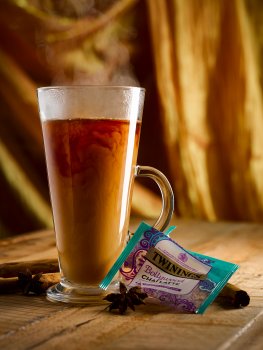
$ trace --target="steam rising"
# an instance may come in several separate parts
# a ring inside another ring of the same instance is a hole
[[[47,35],[38,35],[38,43],[41,42],[42,50],[51,73],[51,85],[120,85],[139,86],[139,83],[134,74],[130,61],[130,41],[134,39],[134,25],[128,20],[128,24],[123,14],[108,22],[98,30],[95,30],[83,38],[78,37],[79,32],[89,26],[101,16],[107,16],[107,11],[119,2],[108,0],[100,1],[92,0],[66,0],[62,1],[54,2],[53,8],[44,8],[45,1],[41,3],[42,9],[46,12],[52,11],[57,16],[70,18],[72,22],[70,29],[72,33],[76,27],[76,38],[61,42],[58,40],[52,43],[47,40]],[[65,27],[61,30],[56,29],[52,35],[55,36],[68,29]]]

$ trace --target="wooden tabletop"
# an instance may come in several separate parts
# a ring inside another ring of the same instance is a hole
[[[228,350],[243,349],[256,350],[263,349],[263,224],[233,223],[213,223],[179,220],[174,219],[172,223],[178,225],[171,237],[184,247],[191,250],[239,264],[240,268],[229,281],[248,291],[251,298],[250,305],[241,309],[236,309],[214,302],[207,310],[204,315],[186,314],[177,314],[168,312],[161,308],[150,305],[136,307],[136,312],[130,311],[125,315],[112,314],[104,310],[104,306],[73,306],[51,303],[42,296],[0,295],[0,350],[37,349],[137,349],[189,349]],[[54,235],[52,231],[40,231],[0,241],[0,263],[11,261],[21,261],[56,257]],[[138,220],[133,220],[132,226],[137,227]]]

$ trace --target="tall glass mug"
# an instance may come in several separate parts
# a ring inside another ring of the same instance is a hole
[[[151,177],[158,185],[162,193],[163,207],[160,216],[155,225],[156,229],[163,230],[168,225],[173,211],[173,194],[170,184],[162,173],[152,167],[136,166],[145,90],[136,87],[86,86],[60,86],[38,88],[38,99],[45,149],[46,160],[56,239],[62,281],[48,290],[47,297],[54,301],[89,303],[97,302],[103,292],[98,286],[122,251],[127,240],[133,183],[136,176]]]

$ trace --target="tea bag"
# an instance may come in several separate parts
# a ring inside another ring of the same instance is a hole
[[[238,265],[186,250],[173,240],[168,235],[174,227],[170,228],[167,232],[163,233],[144,223],[141,223],[137,230],[109,272],[100,285],[103,290],[107,288],[118,271],[120,272],[122,282],[128,287],[139,286],[147,295],[160,303],[173,308],[176,312],[199,313],[203,313],[220,292],[234,272],[238,269]]]

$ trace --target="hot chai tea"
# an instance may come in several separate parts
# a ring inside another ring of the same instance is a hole
[[[50,190],[59,258],[61,269],[69,282],[85,286],[98,284],[104,277],[124,247],[130,208],[130,193],[132,188],[133,174],[137,156],[141,122],[137,121],[108,119],[49,119],[42,123]]]

